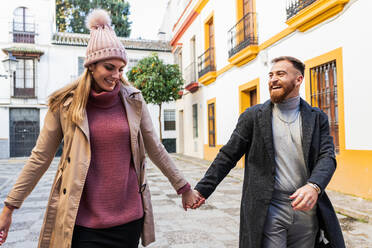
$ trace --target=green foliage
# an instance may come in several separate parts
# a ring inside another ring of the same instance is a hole
[[[154,104],[161,105],[161,103],[166,102],[177,100],[179,97],[178,92],[182,90],[183,82],[182,76],[180,71],[178,65],[170,64],[166,64],[159,58],[157,54],[153,54],[153,55],[145,58],[139,61],[137,65],[127,72],[128,79],[133,83],[135,87],[142,91],[142,94],[146,102]]]
[[[89,33],[89,31],[85,26],[85,18],[89,13],[92,9],[99,8],[103,9],[109,12],[109,14],[112,20],[112,25],[117,35],[121,37],[129,37],[131,31],[130,27],[131,23],[128,18],[130,13],[129,9],[130,7],[129,3],[124,0],[56,0],[56,18],[57,30],[60,32]]]

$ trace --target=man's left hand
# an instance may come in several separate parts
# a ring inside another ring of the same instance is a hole
[[[296,192],[290,196],[290,200],[291,198],[293,200],[292,204],[291,204],[294,210],[308,211],[312,209],[315,205],[318,199],[318,194],[316,190],[312,187],[310,185],[306,185],[296,190]]]

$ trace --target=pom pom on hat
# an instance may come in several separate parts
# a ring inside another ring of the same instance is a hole
[[[111,19],[109,15],[105,10],[99,9],[95,9],[87,16],[86,21],[86,25],[90,30],[90,38],[87,47],[86,56],[84,66],[87,67],[91,64],[101,60],[117,58],[123,60],[126,65],[128,61],[126,51],[120,40],[119,40],[111,26]]]
[[[111,24],[111,19],[109,15],[106,10],[100,9],[95,9],[87,16],[86,21],[86,27],[90,30],[97,29],[100,27],[109,26],[110,28]]]

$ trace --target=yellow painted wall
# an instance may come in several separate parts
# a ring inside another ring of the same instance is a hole
[[[209,161],[213,161],[219,151],[222,147],[224,145],[216,145],[215,147],[211,147],[207,144],[205,144],[204,147],[204,159]]]
[[[341,150],[339,155],[336,156],[337,162],[337,168],[335,174],[332,179],[330,183],[328,188],[345,193],[372,200],[372,151],[364,150]]]

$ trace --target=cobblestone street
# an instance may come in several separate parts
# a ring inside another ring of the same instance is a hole
[[[242,179],[230,176],[225,179],[214,194],[208,200],[204,206],[197,210],[190,210],[186,212],[182,209],[181,198],[175,192],[165,177],[150,162],[148,168],[148,175],[155,217],[157,241],[148,247],[155,248],[187,248],[192,247],[209,248],[238,247],[239,221],[239,213]],[[37,247],[37,241],[43,218],[45,207],[58,160],[54,160],[51,167],[43,177],[33,192],[27,199],[20,210],[16,210],[13,216],[13,222],[5,248],[30,248]],[[360,222],[345,216],[339,215],[348,248],[363,248],[372,247],[372,225]],[[0,160],[0,206],[3,207],[3,201],[9,191],[24,163],[24,159],[13,159],[9,160]],[[183,160],[177,156],[173,156],[176,164],[193,186],[203,175],[207,167],[199,164]],[[236,169],[238,173],[242,169]]]

